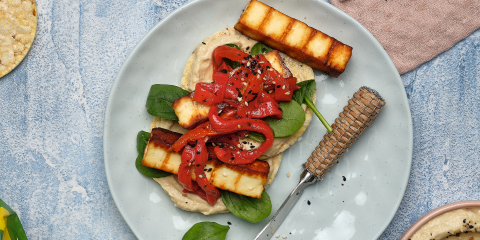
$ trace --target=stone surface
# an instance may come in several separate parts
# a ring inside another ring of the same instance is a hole
[[[102,143],[104,113],[109,91],[117,71],[131,50],[147,31],[176,8],[185,4],[186,0],[107,1],[93,0],[38,0],[38,30],[34,45],[24,61],[12,72],[0,80],[0,198],[10,205],[19,215],[29,239],[135,239],[114,203],[109,191],[104,169]],[[456,201],[480,199],[479,123],[480,119],[480,31],[477,31],[439,56],[402,76],[409,100],[413,119],[414,141],[412,170],[404,198],[395,217],[380,239],[398,239],[408,227],[427,212],[442,205]]]

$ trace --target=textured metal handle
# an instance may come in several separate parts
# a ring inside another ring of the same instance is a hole
[[[348,104],[335,120],[335,122],[332,126],[333,131],[325,135],[323,140],[318,145],[304,164],[305,169],[316,176],[320,180],[333,166],[337,161],[365,130],[375,118],[385,104],[384,99],[380,96],[378,92],[370,88],[364,86],[359,89],[348,102]]]

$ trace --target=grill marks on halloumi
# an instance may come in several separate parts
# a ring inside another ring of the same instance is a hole
[[[272,47],[281,51],[296,59],[333,76],[337,77],[344,71],[352,53],[352,47],[348,46],[337,40],[313,28],[298,20],[292,18],[259,1],[251,0],[244,10],[244,11],[234,28],[247,36],[256,40],[261,41]]]
[[[209,147],[209,159],[205,167],[206,178],[216,187],[222,189],[234,192],[239,194],[256,198],[261,198],[261,194],[264,189],[263,184],[267,184],[269,169],[269,163],[257,160],[250,164],[240,165],[232,165],[224,163],[216,159],[215,154],[210,154],[212,147]],[[181,134],[160,128],[153,128],[151,135],[146,147],[142,164],[148,167],[158,169],[178,175],[178,171],[181,161],[181,155],[171,150],[171,147],[181,135]],[[192,174],[192,179],[195,180],[195,174]],[[193,173],[193,165],[192,170]]]

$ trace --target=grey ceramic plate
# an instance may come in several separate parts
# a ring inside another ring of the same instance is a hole
[[[364,85],[376,89],[386,99],[387,105],[374,123],[343,157],[323,181],[308,188],[276,234],[294,239],[375,239],[382,233],[393,217],[403,196],[409,175],[412,152],[412,129],[410,112],[406,95],[401,79],[392,62],[381,46],[367,30],[349,16],[328,4],[321,1],[282,1],[266,0],[267,4],[324,32],[353,47],[353,55],[344,73],[337,79],[315,71],[317,86],[317,105],[327,120],[332,122],[355,91]],[[158,83],[179,85],[184,65],[197,44],[216,31],[235,24],[248,1],[205,0],[191,3],[177,10],[154,27],[134,49],[119,71],[110,93],[105,116],[104,141],[104,152],[106,173],[112,196],[125,220],[139,239],[180,239],[193,224],[203,221],[211,221],[226,225],[231,223],[227,239],[252,239],[270,218],[256,224],[249,223],[230,214],[219,214],[211,216],[188,212],[176,208],[157,183],[139,174],[133,165],[136,157],[135,139],[138,131],[148,130],[152,118],[144,107],[150,85]],[[274,213],[297,183],[302,169],[302,164],[326,132],[318,119],[314,119],[298,143],[286,151],[276,179],[267,191],[271,197]]]

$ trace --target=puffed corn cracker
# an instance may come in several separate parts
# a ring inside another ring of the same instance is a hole
[[[0,0],[0,78],[2,77],[11,71],[21,62],[28,52],[33,42],[36,33],[37,19],[36,5],[35,0]]]

